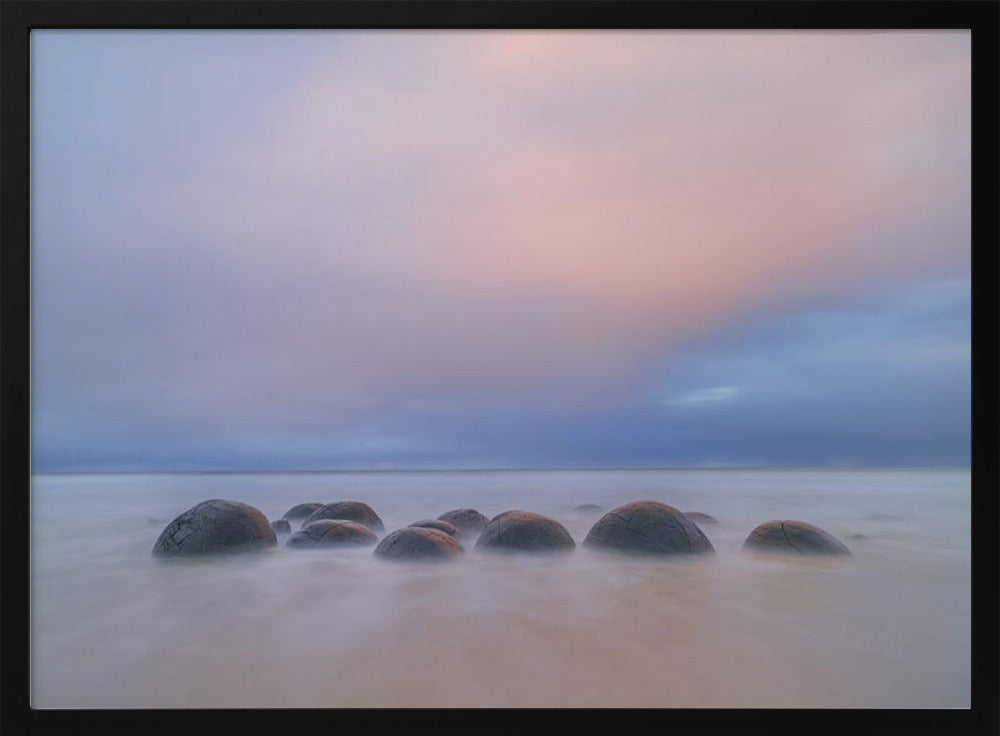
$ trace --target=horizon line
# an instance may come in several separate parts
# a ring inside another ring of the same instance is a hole
[[[656,471],[734,471],[757,470],[820,470],[831,471],[844,470],[971,469],[971,463],[960,464],[906,465],[743,465],[721,466],[628,466],[585,467],[576,466],[544,467],[424,468],[284,469],[200,469],[144,470],[133,469],[123,470],[53,470],[31,471],[30,476],[61,475],[281,475],[304,474],[318,475],[335,474],[443,473],[532,472],[633,472]]]

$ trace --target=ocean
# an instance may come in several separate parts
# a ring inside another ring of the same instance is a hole
[[[31,706],[37,708],[375,708],[383,707],[966,708],[970,706],[971,476],[969,469],[508,471],[261,474],[33,475],[31,492]],[[538,512],[562,522],[578,545],[570,555],[484,555],[465,538],[465,555],[441,565],[389,561],[373,556],[371,548],[304,550],[284,546],[243,556],[165,562],[150,555],[155,540],[172,518],[209,497],[248,502],[274,521],[300,501],[364,500],[383,518],[387,532],[454,508],[473,507],[490,517],[509,508]],[[633,500],[653,500],[714,516],[719,523],[701,525],[717,553],[694,559],[644,559],[601,554],[580,545],[600,513],[575,510],[586,502],[610,509]],[[797,519],[822,527],[851,548],[849,559],[750,555],[741,546],[751,528],[770,519]]]

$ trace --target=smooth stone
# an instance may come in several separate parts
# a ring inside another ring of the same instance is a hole
[[[374,550],[374,554],[384,558],[398,560],[422,560],[429,561],[449,559],[464,552],[464,548],[450,535],[437,529],[413,526],[396,530],[384,537]]]
[[[693,521],[697,524],[703,523],[710,524],[718,523],[717,519],[706,513],[694,511],[696,512],[683,512],[685,516]]]
[[[287,511],[282,518],[292,521],[298,521],[306,518],[324,505],[322,502],[309,502],[297,504]]]
[[[322,547],[368,545],[375,544],[378,538],[376,534],[367,527],[357,522],[345,520],[324,519],[309,523],[290,537],[286,546],[301,548],[306,547]]]
[[[303,528],[310,523],[325,519],[356,521],[366,526],[374,532],[384,532],[384,525],[377,513],[368,505],[359,501],[340,501],[323,505],[306,518],[302,525]]]
[[[714,547],[697,525],[676,508],[656,501],[637,501],[620,506],[601,517],[592,527],[583,543],[586,547],[640,555],[681,555],[714,553]]]
[[[482,531],[489,521],[488,517],[476,510],[477,509],[466,508],[464,509],[456,509],[445,512],[438,517],[438,520],[444,521],[454,526],[466,534],[476,534]]]
[[[573,550],[576,545],[566,528],[557,521],[539,514],[517,510],[510,510],[497,515],[487,525],[474,546],[478,549],[492,551],[552,552]]]
[[[164,528],[151,551],[157,556],[182,556],[253,551],[271,547],[277,544],[276,536],[267,517],[257,509],[244,503],[220,499],[210,499],[198,504],[179,515]]]
[[[842,542],[822,529],[805,522],[790,520],[772,520],[757,526],[748,536],[742,548],[757,551],[815,555],[849,555],[850,551]]]
[[[445,521],[438,519],[424,519],[412,523],[407,526],[412,527],[429,528],[438,530],[448,534],[454,538],[459,539],[462,537],[462,531],[457,527]]]
[[[276,534],[287,534],[291,533],[291,529],[289,521],[284,518],[270,522],[271,526]]]

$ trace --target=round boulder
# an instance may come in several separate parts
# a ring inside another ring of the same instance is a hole
[[[312,547],[324,547],[374,544],[377,540],[377,535],[367,527],[357,522],[344,520],[324,519],[309,523],[290,537],[286,546],[299,548]]]
[[[200,503],[179,515],[164,528],[151,551],[157,556],[181,556],[250,551],[271,547],[277,544],[276,536],[267,517],[257,509],[244,503],[220,499],[211,499]]]
[[[460,539],[463,535],[461,530],[455,526],[445,521],[438,519],[425,519],[410,524],[409,527],[429,528],[441,531],[456,539]]]
[[[575,548],[575,542],[565,527],[553,519],[534,513],[516,510],[500,513],[489,522],[476,542],[476,548],[484,550],[542,552],[568,551]]]
[[[375,555],[389,559],[406,560],[446,560],[465,552],[463,548],[451,535],[437,529],[411,526],[393,531],[381,540],[374,551]]]
[[[598,505],[590,503],[587,503],[576,506],[574,510],[578,512],[587,513],[598,513],[603,511],[602,507]]]
[[[303,528],[311,522],[327,519],[355,521],[364,525],[375,532],[384,532],[383,522],[374,510],[365,503],[358,501],[341,501],[322,505],[306,518],[302,525]]]
[[[283,518],[271,522],[271,526],[276,534],[289,534],[291,531],[290,523],[287,519]]]
[[[842,542],[823,530],[805,522],[790,520],[772,520],[758,526],[748,535],[742,548],[758,551],[811,555],[849,555],[850,551]]]
[[[701,512],[694,511],[692,512],[684,512],[684,515],[689,519],[693,521],[697,524],[714,524],[718,523],[717,519],[708,514]]]
[[[448,511],[438,517],[438,520],[444,521],[452,525],[457,528],[465,534],[477,534],[484,528],[489,521],[487,517],[475,509],[467,508]]]
[[[318,509],[325,505],[320,502],[308,502],[298,504],[287,511],[282,517],[290,522],[303,520],[309,516]]]
[[[586,547],[642,555],[678,555],[713,553],[715,548],[697,525],[672,506],[654,501],[636,501],[621,506],[605,514],[594,524],[583,543]]]

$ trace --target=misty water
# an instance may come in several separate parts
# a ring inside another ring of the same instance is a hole
[[[40,708],[306,707],[786,707],[965,708],[970,703],[970,474],[968,470],[821,470],[465,472],[214,475],[35,475],[31,495],[31,704]],[[262,553],[178,562],[153,558],[150,550],[164,526],[184,510],[209,497],[247,502],[275,520],[300,501],[364,500],[379,513],[388,531],[454,508],[474,507],[489,516],[514,507],[552,516],[566,526],[579,546],[572,553],[555,557],[483,554],[465,537],[466,554],[445,564],[396,563],[374,557],[371,548],[304,550],[280,546]],[[701,525],[717,554],[696,559],[640,559],[601,554],[579,545],[600,514],[574,510],[584,502],[611,508],[643,498],[713,515],[720,523]],[[813,523],[841,539],[853,552],[851,558],[825,559],[754,555],[740,548],[751,528],[770,519],[797,519]]]

